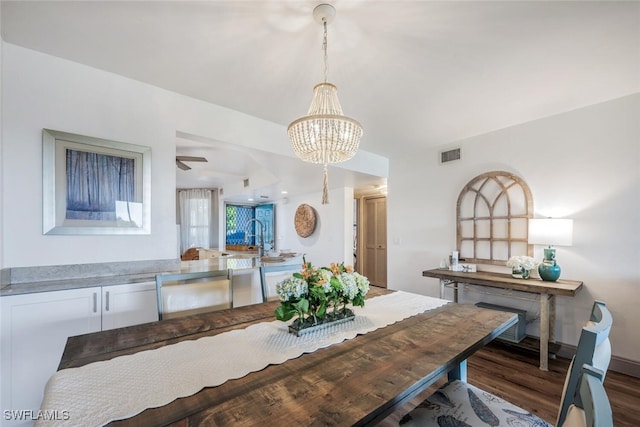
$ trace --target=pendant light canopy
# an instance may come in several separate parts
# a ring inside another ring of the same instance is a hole
[[[292,122],[287,129],[293,150],[300,159],[306,162],[324,164],[323,179],[323,193],[322,204],[328,203],[328,180],[327,165],[331,163],[339,163],[350,159],[356,154],[363,132],[362,127],[358,121],[344,115],[337,94],[337,86],[327,82],[327,26],[335,16],[335,8],[328,4],[321,4],[313,10],[314,19],[323,25],[324,33],[323,41],[324,65],[324,82],[316,85],[313,90],[313,98],[307,115]]]

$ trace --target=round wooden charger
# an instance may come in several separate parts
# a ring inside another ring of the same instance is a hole
[[[314,231],[316,224],[316,214],[314,209],[310,206],[306,204],[301,204],[297,209],[295,215],[294,221],[295,229],[297,233],[300,237],[307,237],[311,235]]]

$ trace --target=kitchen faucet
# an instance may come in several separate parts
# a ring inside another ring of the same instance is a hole
[[[245,243],[249,243],[249,237],[254,236],[255,238],[256,234],[254,233],[249,234],[249,227],[252,222],[255,222],[259,224],[260,228],[259,232],[259,236],[258,255],[259,258],[262,258],[264,254],[264,226],[262,222],[255,218],[251,218],[245,225]]]

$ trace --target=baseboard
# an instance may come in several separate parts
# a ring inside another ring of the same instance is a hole
[[[609,366],[609,370],[638,378],[640,378],[640,362],[631,360],[613,355]],[[576,351],[576,347],[566,344],[560,344],[560,349],[557,354],[559,357],[572,358]]]
[[[613,355],[609,366],[609,370],[631,376],[636,378],[640,378],[640,362],[620,357]],[[571,359],[576,352],[576,346],[556,342],[554,343],[549,343],[549,351],[550,355],[555,355],[562,358]],[[501,344],[539,353],[539,340],[537,337],[527,336],[521,343],[513,343],[497,339],[495,340]]]

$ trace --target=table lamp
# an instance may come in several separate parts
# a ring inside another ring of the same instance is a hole
[[[544,250],[544,258],[543,263],[539,264],[538,271],[542,280],[547,281],[556,281],[560,277],[561,269],[556,260],[556,250],[550,246],[571,246],[572,242],[573,226],[573,220],[567,219],[543,218],[545,219],[529,219],[528,238],[529,244],[549,245]]]

